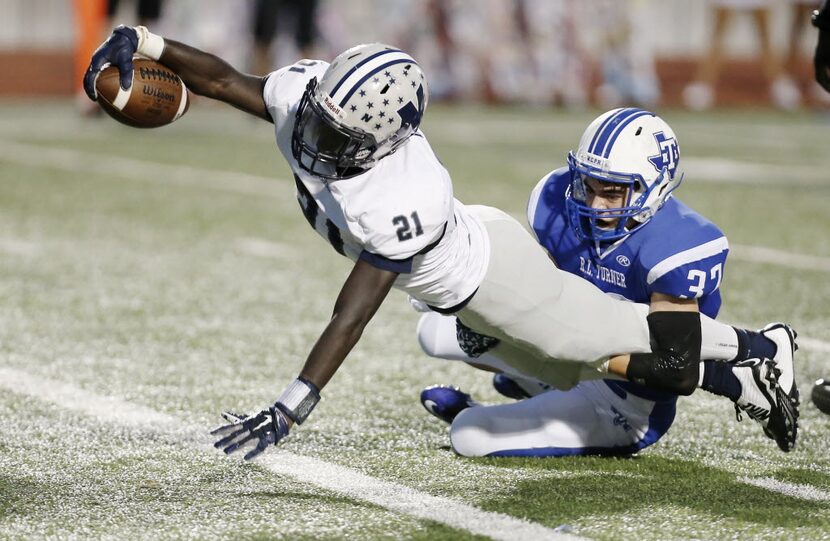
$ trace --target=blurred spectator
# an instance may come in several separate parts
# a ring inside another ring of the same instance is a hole
[[[704,110],[712,106],[715,100],[715,89],[720,72],[723,56],[723,44],[726,31],[735,13],[748,12],[751,16],[761,45],[761,61],[765,76],[770,86],[770,95],[775,106],[787,110],[796,108],[800,103],[800,93],[794,83],[782,71],[780,60],[773,50],[769,29],[769,19],[770,15],[769,0],[712,0],[714,15],[714,27],[709,47],[698,68],[695,81],[684,89],[683,98],[686,106],[694,110]]]
[[[88,105],[90,103],[82,89],[82,79],[93,53],[101,42],[100,36],[104,34],[105,28],[106,0],[74,0],[73,4],[75,16],[76,32],[75,55],[75,80],[79,107],[91,109]]]
[[[787,53],[784,65],[784,69],[790,78],[795,81],[802,91],[810,93],[816,101],[826,103],[829,97],[814,80],[811,72],[802,68],[806,58],[802,51],[802,39],[806,33],[812,38],[813,30],[809,22],[811,13],[821,4],[821,0],[791,0],[792,6],[792,18],[789,31]]]
[[[159,19],[161,12],[162,4],[162,0],[135,0],[132,2],[137,17],[132,17],[123,21],[118,20],[120,0],[107,0],[107,15],[110,20],[109,28],[106,29],[105,38],[109,35],[111,28],[119,24],[136,25],[142,25],[146,26],[150,25]]]
[[[456,54],[456,46],[450,30],[451,20],[451,15],[446,3],[439,0],[427,0],[427,14],[431,23],[437,49],[437,58],[432,70],[434,74],[431,94],[436,99],[455,99],[457,95],[453,72],[453,64]]]
[[[592,62],[589,40],[590,26],[582,23],[593,11],[592,1],[564,0],[523,0],[524,6],[517,11],[519,26],[523,36],[521,44],[532,64],[527,83],[536,90],[527,92],[525,99],[534,103],[550,103],[571,107],[583,107],[588,103]]]
[[[602,81],[597,91],[597,99],[603,108],[608,109],[616,106],[633,104],[649,107],[656,106],[660,98],[660,85],[655,71],[654,44],[649,27],[652,22],[649,11],[649,7],[643,0],[599,0],[597,7],[599,31],[601,38],[601,45],[598,59]]]
[[[263,75],[273,71],[276,67],[272,59],[271,48],[278,29],[293,32],[294,43],[301,58],[314,58],[313,46],[316,31],[315,27],[317,8],[317,0],[256,0],[252,16],[253,54],[251,68],[252,74]]]
[[[818,40],[816,44],[813,61],[814,67],[814,73],[816,81],[825,91],[830,92],[830,8],[825,1],[817,11],[812,15],[812,23],[818,30]]]
[[[450,35],[456,45],[455,52],[457,59],[453,73],[457,87],[465,96],[492,103],[511,102],[546,104],[553,102],[571,106],[582,106],[587,102],[590,70],[590,60],[579,21],[590,12],[586,2],[575,0],[477,0],[475,9],[471,9],[469,0],[448,1]]]

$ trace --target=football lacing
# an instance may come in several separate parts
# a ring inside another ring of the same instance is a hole
[[[178,76],[169,71],[155,68],[139,67],[140,78],[145,79],[162,80],[174,84],[178,86],[180,83]]]

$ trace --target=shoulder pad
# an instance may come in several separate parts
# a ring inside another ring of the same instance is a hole
[[[328,67],[328,62],[316,60],[301,60],[291,65],[283,67],[269,74],[263,88],[263,98],[274,119],[272,109],[295,103],[299,101],[311,77],[321,77]]]
[[[695,260],[697,254],[707,254],[717,246],[728,251],[728,242],[722,231],[712,222],[674,198],[670,198],[666,203],[645,226],[633,234],[626,242],[638,245],[639,259],[642,266],[649,272],[659,266],[663,269],[674,261],[684,260],[684,264]]]
[[[563,167],[553,171],[541,179],[532,190],[527,204],[526,215],[528,223],[538,240],[538,233],[537,228],[546,223],[551,214],[559,213],[564,206],[564,194],[570,182],[570,175],[567,167]]]
[[[392,259],[406,258],[417,254],[442,237],[445,226],[452,229],[455,224],[447,224],[454,216],[453,192],[449,175],[434,155],[425,139],[420,137],[413,137],[397,152],[380,160],[359,189],[351,193],[349,211],[355,213],[366,251]]]

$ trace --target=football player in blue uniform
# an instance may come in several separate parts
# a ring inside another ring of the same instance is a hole
[[[651,112],[626,107],[605,113],[589,124],[576,151],[568,155],[568,165],[546,175],[534,188],[528,204],[527,217],[538,240],[559,268],[590,281],[609,295],[650,306],[650,325],[678,325],[670,332],[692,336],[701,333],[697,312],[715,318],[721,305],[720,287],[728,252],[728,240],[715,225],[671,195],[683,178],[677,171],[680,154],[677,140],[669,125]],[[657,441],[673,423],[677,393],[655,390],[636,383],[608,379],[584,381],[569,391],[551,390],[542,382],[515,372],[495,374],[495,388],[510,398],[530,398],[511,404],[479,407],[467,394],[449,386],[433,386],[422,391],[422,402],[432,414],[452,423],[451,440],[455,451],[466,456],[555,456],[592,454],[629,455]],[[695,385],[733,400],[739,419],[741,410],[763,425],[765,433],[787,452],[795,444],[798,398],[792,367],[794,333],[784,324],[772,324],[757,333],[724,326],[708,326],[700,339],[702,354],[703,362]],[[488,346],[461,325],[427,314],[419,326],[419,338],[428,354],[460,359],[499,371],[510,371],[510,367],[482,351]],[[654,360],[649,354],[635,354],[621,361],[630,363],[626,371],[633,381],[649,380],[641,365]],[[451,336],[454,331],[468,357],[448,355],[455,344],[439,346],[438,336]],[[677,324],[658,319],[666,311],[691,316]],[[762,382],[769,376],[777,379],[776,397]]]

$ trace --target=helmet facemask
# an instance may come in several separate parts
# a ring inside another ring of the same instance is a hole
[[[640,174],[607,171],[578,160],[573,153],[569,153],[568,160],[571,178],[570,184],[566,192],[566,206],[570,225],[580,239],[600,243],[613,242],[630,234],[642,227],[653,215],[656,209],[646,203],[654,190],[664,190],[668,185],[663,181],[668,171],[664,168],[649,186]],[[604,183],[611,183],[627,187],[624,206],[608,209],[593,208],[587,204],[588,196],[585,181],[589,177]],[[610,221],[615,221],[613,226],[605,225]]]
[[[674,133],[665,121],[653,113],[635,108],[618,108],[602,114],[587,127],[581,138],[577,150],[568,154],[570,181],[565,195],[568,219],[574,232],[581,240],[593,242],[597,253],[605,243],[606,248],[638,230],[656,214],[683,180],[683,175],[677,172],[680,158],[679,147]],[[604,185],[602,194],[591,195],[586,188],[587,179]],[[608,184],[624,187],[626,191],[625,197],[612,199],[617,190],[607,188]],[[617,208],[598,208],[612,205]],[[600,197],[606,201],[597,200],[593,197]]]
[[[302,169],[314,175],[331,180],[337,180],[352,177],[362,173],[373,166],[378,145],[373,135],[344,125],[327,113],[316,95],[318,79],[314,78],[309,82],[298,107],[292,138],[292,154]]]

